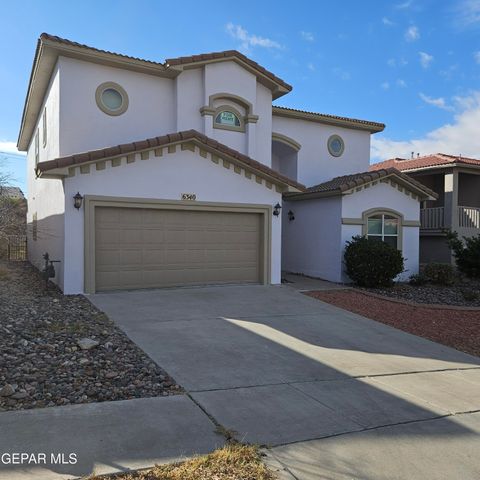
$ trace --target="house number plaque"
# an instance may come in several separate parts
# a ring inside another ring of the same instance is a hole
[[[181,195],[181,199],[184,200],[196,200],[196,194],[190,193],[182,193]]]

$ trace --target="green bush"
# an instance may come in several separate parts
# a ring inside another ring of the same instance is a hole
[[[463,237],[463,241],[459,239],[457,232],[447,232],[447,243],[452,252],[455,257],[458,270],[471,278],[480,278],[480,235],[469,237]]]
[[[425,285],[428,281],[428,280],[424,274],[420,273],[421,274],[414,274],[409,277],[409,284],[413,286],[420,286]]]
[[[352,281],[358,285],[371,288],[391,286],[395,277],[404,271],[404,260],[400,251],[393,247],[379,240],[356,235],[352,240],[347,242],[344,257],[346,272]]]
[[[450,264],[438,263],[430,263],[425,266],[423,273],[426,278],[430,282],[434,284],[447,286],[452,285],[455,281],[456,276],[454,268]]]

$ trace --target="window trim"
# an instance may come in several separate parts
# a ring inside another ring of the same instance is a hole
[[[244,118],[240,112],[234,107],[230,105],[224,104],[216,108],[213,115],[213,128],[241,132],[245,132],[245,123]],[[225,111],[229,111],[235,114],[239,120],[241,126],[233,126],[220,124],[215,121],[218,114]]]
[[[399,212],[392,209],[383,208],[375,208],[367,210],[362,213],[362,235],[368,238],[368,219],[373,216],[382,215],[382,242],[383,240],[384,220],[383,216],[386,215],[396,218],[398,221],[397,242],[397,249],[402,252],[403,248],[403,236],[404,216]],[[389,236],[395,236],[393,235],[386,235]]]
[[[114,82],[109,81],[101,84],[97,87],[95,94],[95,98],[98,108],[103,112],[108,115],[113,116],[117,116],[121,115],[127,111],[129,104],[129,100],[128,95],[124,88],[118,84]],[[122,104],[120,108],[116,110],[113,110],[107,107],[103,102],[102,96],[104,91],[108,89],[112,89],[116,91],[121,95],[122,99]]]

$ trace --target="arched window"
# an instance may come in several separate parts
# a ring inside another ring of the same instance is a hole
[[[244,116],[235,108],[231,105],[221,105],[216,108],[214,114],[213,120],[213,124],[214,128],[215,128],[245,132]]]
[[[364,234],[369,238],[375,238],[388,244],[400,250],[402,246],[402,240],[401,235],[402,231],[402,216],[392,211],[373,210],[364,213]]]
[[[226,110],[223,110],[216,115],[215,119],[215,123],[221,125],[225,125],[233,127],[240,127],[241,125],[240,120],[236,114],[234,112]]]

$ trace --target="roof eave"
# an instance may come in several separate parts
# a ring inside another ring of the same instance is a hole
[[[373,134],[381,132],[385,129],[385,125],[380,123],[359,121],[355,119],[345,119],[332,117],[318,113],[302,112],[283,108],[276,106],[272,106],[272,115],[320,123],[329,125],[358,130],[367,131]]]
[[[85,165],[90,165],[115,158],[124,157],[130,153],[139,154],[146,151],[150,151],[156,148],[163,148],[172,145],[177,145],[188,142],[194,144],[201,149],[226,160],[247,170],[271,183],[280,187],[286,192],[298,193],[302,191],[303,186],[299,184],[297,185],[289,183],[288,179],[274,176],[263,170],[255,167],[254,165],[250,165],[224,151],[220,151],[207,143],[202,141],[192,133],[188,132],[188,136],[168,142],[158,146],[153,145],[140,149],[133,150],[128,152],[122,152],[116,151],[116,153],[110,155],[100,156],[94,159],[88,159],[82,162],[76,162],[73,164],[66,164],[63,166],[52,166],[57,160],[38,163],[37,176],[44,178],[62,178],[69,177],[69,168]]]
[[[480,169],[480,165],[476,165],[471,163],[458,162],[460,163],[454,162],[456,163],[448,163],[442,164],[423,167],[414,168],[410,169],[406,169],[400,170],[406,174],[413,173],[423,171],[433,170],[437,170],[455,168]]]

